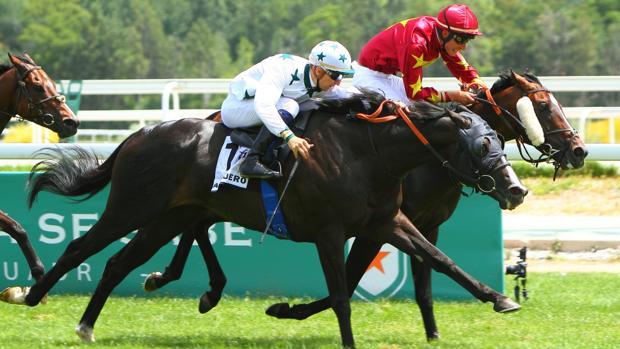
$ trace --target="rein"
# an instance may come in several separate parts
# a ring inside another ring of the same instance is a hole
[[[471,183],[475,183],[476,187],[480,187],[481,177],[475,178],[469,176],[459,171],[450,164],[430,143],[427,139],[409,118],[402,107],[389,100],[384,100],[374,112],[370,114],[356,113],[355,116],[360,119],[373,123],[383,123],[392,121],[400,118],[405,122],[412,132],[422,143],[440,162],[444,168],[446,168],[454,174],[459,180]],[[384,106],[387,103],[393,104],[397,115],[392,115],[380,116]],[[490,191],[482,188],[477,188],[484,192],[489,192],[494,190],[495,186],[493,182],[493,187]]]

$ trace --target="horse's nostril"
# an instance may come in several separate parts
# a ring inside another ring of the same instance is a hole
[[[519,186],[513,186],[509,188],[511,195],[515,196],[519,196],[524,197],[528,194],[528,190],[526,188]]]
[[[79,123],[76,120],[72,119],[67,119],[63,120],[63,125],[64,125],[69,128],[75,128],[77,127]]]
[[[579,158],[586,157],[584,156],[588,153],[581,147],[577,147],[573,149],[573,154],[577,157]]]

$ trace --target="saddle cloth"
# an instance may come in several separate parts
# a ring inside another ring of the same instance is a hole
[[[216,192],[221,184],[225,183],[236,187],[246,189],[249,181],[248,178],[242,177],[239,173],[239,166],[241,162],[247,155],[249,148],[237,144],[232,142],[230,135],[228,135],[225,139],[219,155],[216,167],[214,181],[210,192]]]
[[[247,189],[249,181],[249,179],[241,176],[238,170],[240,162],[247,156],[249,148],[234,143],[229,135],[226,137],[218,158],[214,180],[211,191],[216,192],[222,184],[227,184],[242,189]],[[273,216],[268,233],[275,236],[280,239],[289,239],[288,231],[282,211],[277,209],[278,193],[276,189],[265,180],[261,180],[261,195],[266,218],[266,222]]]

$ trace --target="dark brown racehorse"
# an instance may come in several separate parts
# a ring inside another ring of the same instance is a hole
[[[521,75],[511,72],[501,76],[490,90],[490,98],[483,92],[478,94],[478,102],[471,109],[487,120],[489,124],[508,140],[516,139],[520,143],[533,143],[528,137],[527,128],[532,126],[524,123],[517,109],[517,102],[524,97],[529,98],[544,135],[544,141],[536,147],[544,155],[541,159],[524,158],[524,160],[535,163],[545,161],[553,162],[557,168],[582,168],[587,153],[585,145],[568,122],[560,105],[550,91],[544,87],[534,75],[529,74]],[[403,203],[400,209],[419,229],[430,243],[437,244],[439,226],[453,214],[461,195],[461,185],[453,181],[445,170],[433,163],[416,168],[408,174],[403,183]],[[430,267],[411,257],[411,262],[416,298],[422,314],[427,339],[431,340],[439,337],[433,311]],[[358,238],[354,243],[347,261],[347,275],[349,290],[351,294],[381,246],[370,241]],[[298,305],[291,307],[286,303],[275,304],[267,310],[268,314],[281,318],[303,319],[329,307],[328,299],[324,299],[305,305]],[[404,241],[407,236],[400,236]]]
[[[79,123],[75,115],[65,103],[65,97],[58,93],[54,82],[43,69],[39,66],[26,54],[22,57],[14,56],[9,54],[11,65],[0,64],[0,135],[12,117],[16,117],[33,122],[55,132],[62,138],[74,135],[77,131]],[[39,258],[36,254],[28,238],[27,234],[20,224],[0,210],[0,228],[16,240],[29,265],[32,274],[35,279],[39,279],[44,274],[44,268]]]
[[[473,105],[472,110],[483,117],[488,123],[508,140],[516,139],[520,147],[525,143],[531,145],[532,141],[528,137],[528,128],[535,126],[522,121],[516,103],[525,96],[530,101],[544,138],[536,147],[544,155],[537,159],[527,158],[523,152],[524,160],[534,163],[547,161],[555,164],[556,168],[578,168],[582,166],[587,153],[585,145],[568,122],[560,105],[551,92],[542,85],[536,76],[529,74],[520,75],[511,71],[501,75],[490,90],[490,96],[483,92],[478,94],[478,103]],[[461,195],[462,186],[441,166],[435,163],[429,163],[418,167],[408,174],[403,183],[403,202],[401,210],[433,245],[437,242],[439,226],[453,214]],[[422,314],[427,338],[434,339],[439,337],[433,311],[431,287],[430,267],[412,256],[411,260],[416,298]],[[379,250],[382,245],[359,237],[355,241],[347,259],[347,276],[349,293],[352,294],[367,267]],[[171,264],[164,273],[152,273],[145,282],[145,289],[151,291],[164,286],[171,281],[180,278],[184,264],[190,251],[193,239],[187,233],[183,235]],[[330,307],[329,297],[307,305],[298,305],[291,307],[286,303],[275,304],[267,310],[267,314],[281,318],[303,319]],[[219,300],[213,290],[223,286],[221,280],[211,278],[212,289],[201,298],[201,312],[209,309]],[[405,252],[409,249],[409,238],[401,232],[394,232],[392,244]],[[514,208],[500,201],[501,208]],[[196,234],[204,234],[201,230],[197,230]],[[207,265],[212,264],[216,264],[212,261],[207,261]]]
[[[144,128],[127,138],[102,165],[93,155],[78,149],[68,155],[66,150],[58,150],[54,161],[45,162],[33,169],[44,171],[32,178],[29,200],[31,204],[41,190],[69,196],[92,195],[111,183],[107,205],[98,222],[84,235],[70,243],[65,252],[45,275],[30,288],[10,287],[1,294],[5,301],[33,306],[70,270],[114,241],[137,229],[138,233],[123,249],[108,261],[101,280],[76,330],[82,339],[92,342],[94,325],[107,298],[116,285],[132,270],[146,261],[166,243],[179,233],[223,221],[233,222],[253,230],[261,231],[266,227],[257,182],[247,191],[223,186],[215,193],[211,192],[217,158],[227,132],[223,125],[207,120],[185,119]],[[420,255],[438,271],[448,274],[473,293],[483,288],[485,299],[501,307],[508,298],[490,290],[460,270],[453,262],[425,240],[400,210],[402,177],[413,167],[436,160],[424,145],[412,135],[406,121],[410,118],[375,125],[343,117],[353,111],[370,112],[376,108],[380,99],[369,95],[355,97],[317,111],[309,121],[306,135],[315,142],[310,160],[301,162],[281,207],[286,217],[293,241],[314,243],[317,248],[329,290],[332,306],[338,319],[343,345],[354,347],[350,318],[349,293],[346,286],[344,258],[345,240],[352,236],[364,237],[371,241],[388,241],[394,230],[404,230],[411,241],[410,253]],[[514,185],[514,173],[503,156],[496,156],[492,164],[484,163],[480,158],[499,142],[495,133],[487,133],[472,146],[459,146],[474,115],[467,117],[427,103],[418,105],[416,123],[435,149],[446,158],[473,156],[478,167],[460,169],[459,176],[475,186],[479,180],[476,172],[494,179],[497,187],[506,190]],[[198,239],[205,254],[213,254],[209,241],[199,234]],[[283,165],[287,175],[293,166],[293,158]],[[514,205],[524,197],[513,195]],[[280,191],[284,184],[276,181]]]

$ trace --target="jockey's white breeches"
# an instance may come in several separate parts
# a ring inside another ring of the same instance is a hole
[[[412,102],[408,97],[404,88],[403,81],[401,77],[372,70],[361,65],[356,61],[352,63],[355,73],[352,80],[353,86],[359,89],[366,89],[376,91],[381,93],[388,99],[400,101],[408,105]]]
[[[283,120],[262,120],[255,111],[254,99],[247,99],[239,100],[230,93],[222,104],[221,111],[222,121],[228,128],[251,127],[263,124],[273,133],[277,135],[282,130]],[[291,98],[281,97],[275,105],[278,110],[283,109],[290,113],[295,118],[299,112],[299,104]],[[281,118],[279,115],[269,116]]]

